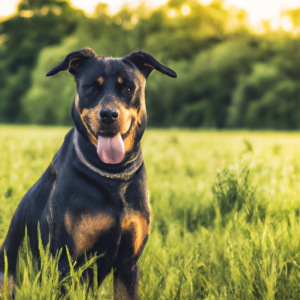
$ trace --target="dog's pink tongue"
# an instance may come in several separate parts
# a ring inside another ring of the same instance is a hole
[[[103,137],[99,136],[98,139],[97,149],[97,153],[99,157],[104,163],[111,164],[115,164],[119,163],[123,160],[125,156],[125,152],[124,145],[121,135],[122,134],[117,134],[117,135],[111,138],[107,137]]]

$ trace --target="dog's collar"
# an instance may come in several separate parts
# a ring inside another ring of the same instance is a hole
[[[95,166],[88,161],[85,157],[80,149],[78,139],[78,134],[79,134],[76,128],[75,129],[75,130],[73,138],[75,149],[77,156],[81,162],[83,164],[88,168],[101,176],[112,179],[127,181],[131,178],[134,173],[139,169],[143,162],[142,152],[140,150],[137,155],[126,163],[126,164],[130,165],[124,171],[116,173],[111,173],[100,169]]]

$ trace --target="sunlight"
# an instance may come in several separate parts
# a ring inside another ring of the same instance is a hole
[[[263,33],[265,29],[261,21],[268,21],[272,30],[276,30],[280,27],[284,30],[289,32],[293,30],[293,25],[291,21],[287,18],[282,18],[281,15],[282,11],[286,10],[293,9],[300,7],[300,0],[225,0],[224,3],[244,10],[247,12],[250,25],[255,32],[259,33]],[[207,0],[200,0],[201,3]]]
[[[187,5],[183,5],[181,9],[181,13],[184,15],[188,15],[189,14],[191,10],[189,6]]]
[[[173,9],[172,9],[168,11],[168,15],[170,18],[174,18],[176,15],[176,11]]]
[[[148,0],[144,1],[136,0],[112,0],[114,1],[108,0],[83,0],[85,1],[79,0],[71,0],[72,4],[77,7],[82,9],[88,13],[88,14],[92,14],[94,11],[95,6],[99,3],[99,2],[108,4],[108,10],[110,14],[114,14],[118,12],[123,5],[126,4],[130,7],[135,7],[139,5],[143,2],[149,7],[157,7],[159,6],[167,3],[167,0]]]
[[[231,4],[232,5],[243,9],[247,11],[251,25],[255,26],[259,24],[262,20],[278,19],[280,15],[281,9],[280,0],[263,0],[265,1],[257,0],[246,1],[238,0],[227,0],[226,2]]]
[[[247,12],[250,25],[255,30],[262,26],[261,20],[266,20],[270,22],[270,26],[274,31],[281,27],[286,31],[293,31],[293,24],[286,18],[282,19],[280,15],[283,10],[294,9],[300,6],[300,0],[225,0],[223,4],[225,8],[233,6],[244,10]],[[89,14],[93,13],[96,5],[100,2],[108,4],[108,10],[110,14],[114,14],[126,3],[131,7],[135,7],[141,3],[141,0],[113,0],[115,1],[107,0],[70,0],[75,7],[82,9]],[[6,17],[16,12],[17,5],[21,0],[10,0],[8,1],[0,1],[0,17]],[[167,3],[167,0],[145,0],[145,4],[149,7],[153,7],[154,8]],[[188,15],[191,11],[190,5],[184,4],[181,8],[181,13],[184,15]],[[173,19],[176,15],[176,11],[172,9],[168,11],[168,16]],[[197,0],[204,5],[210,5],[214,0]],[[29,17],[29,12],[23,12],[24,17]]]
[[[205,5],[209,5],[214,1],[212,0],[202,0],[198,2],[202,3],[201,4]]]
[[[24,10],[20,12],[20,16],[24,18],[29,18],[33,16],[34,14],[35,13],[31,10]]]
[[[273,19],[272,21],[271,19],[270,25],[271,29],[276,30],[279,28],[280,24],[279,19]]]
[[[18,5],[19,0],[12,0],[8,1],[0,1],[0,18],[2,17],[6,17],[10,15],[11,15],[16,12],[17,8],[17,3]]]
[[[292,31],[294,27],[291,21],[288,17],[282,17],[280,20],[280,24],[283,29],[284,30],[288,32]]]

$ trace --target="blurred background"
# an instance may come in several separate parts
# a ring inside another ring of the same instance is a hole
[[[300,0],[199,0],[175,0],[135,1],[127,2],[120,0],[100,3],[96,0],[85,1],[37,0],[0,0],[0,123],[23,123],[65,125],[72,124],[70,110],[75,94],[75,88],[72,78],[64,72],[48,79],[44,75],[56,65],[70,52],[86,46],[93,48],[99,55],[120,57],[137,50],[146,51],[177,72],[179,78],[175,80],[154,71],[147,83],[146,97],[149,125],[155,127],[179,126],[184,127],[269,129],[295,130],[300,128]]]

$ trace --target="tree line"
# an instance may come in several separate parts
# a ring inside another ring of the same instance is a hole
[[[92,16],[87,16],[80,10],[73,8],[68,1],[52,0],[22,0],[19,5],[17,14],[0,23],[0,123],[26,123],[68,125],[72,123],[70,111],[75,94],[73,79],[64,72],[48,79],[44,75],[65,57],[70,52],[87,46],[93,48],[99,55],[121,57],[137,50],[146,51],[177,72],[178,78],[173,80],[155,71],[147,81],[146,97],[149,125],[162,127],[171,126],[217,128],[290,129],[300,129],[300,73],[298,69],[300,61],[300,42],[298,33],[300,9],[284,12],[295,26],[292,34],[281,30],[271,31],[265,22],[266,30],[264,34],[255,34],[247,27],[247,15],[240,9],[224,9],[221,1],[216,0],[207,6],[202,5],[196,0],[171,0],[165,5],[153,10],[142,4],[135,9],[125,6],[116,15],[109,15],[106,4],[99,3]],[[189,11],[183,12],[182,5],[188,5]]]

